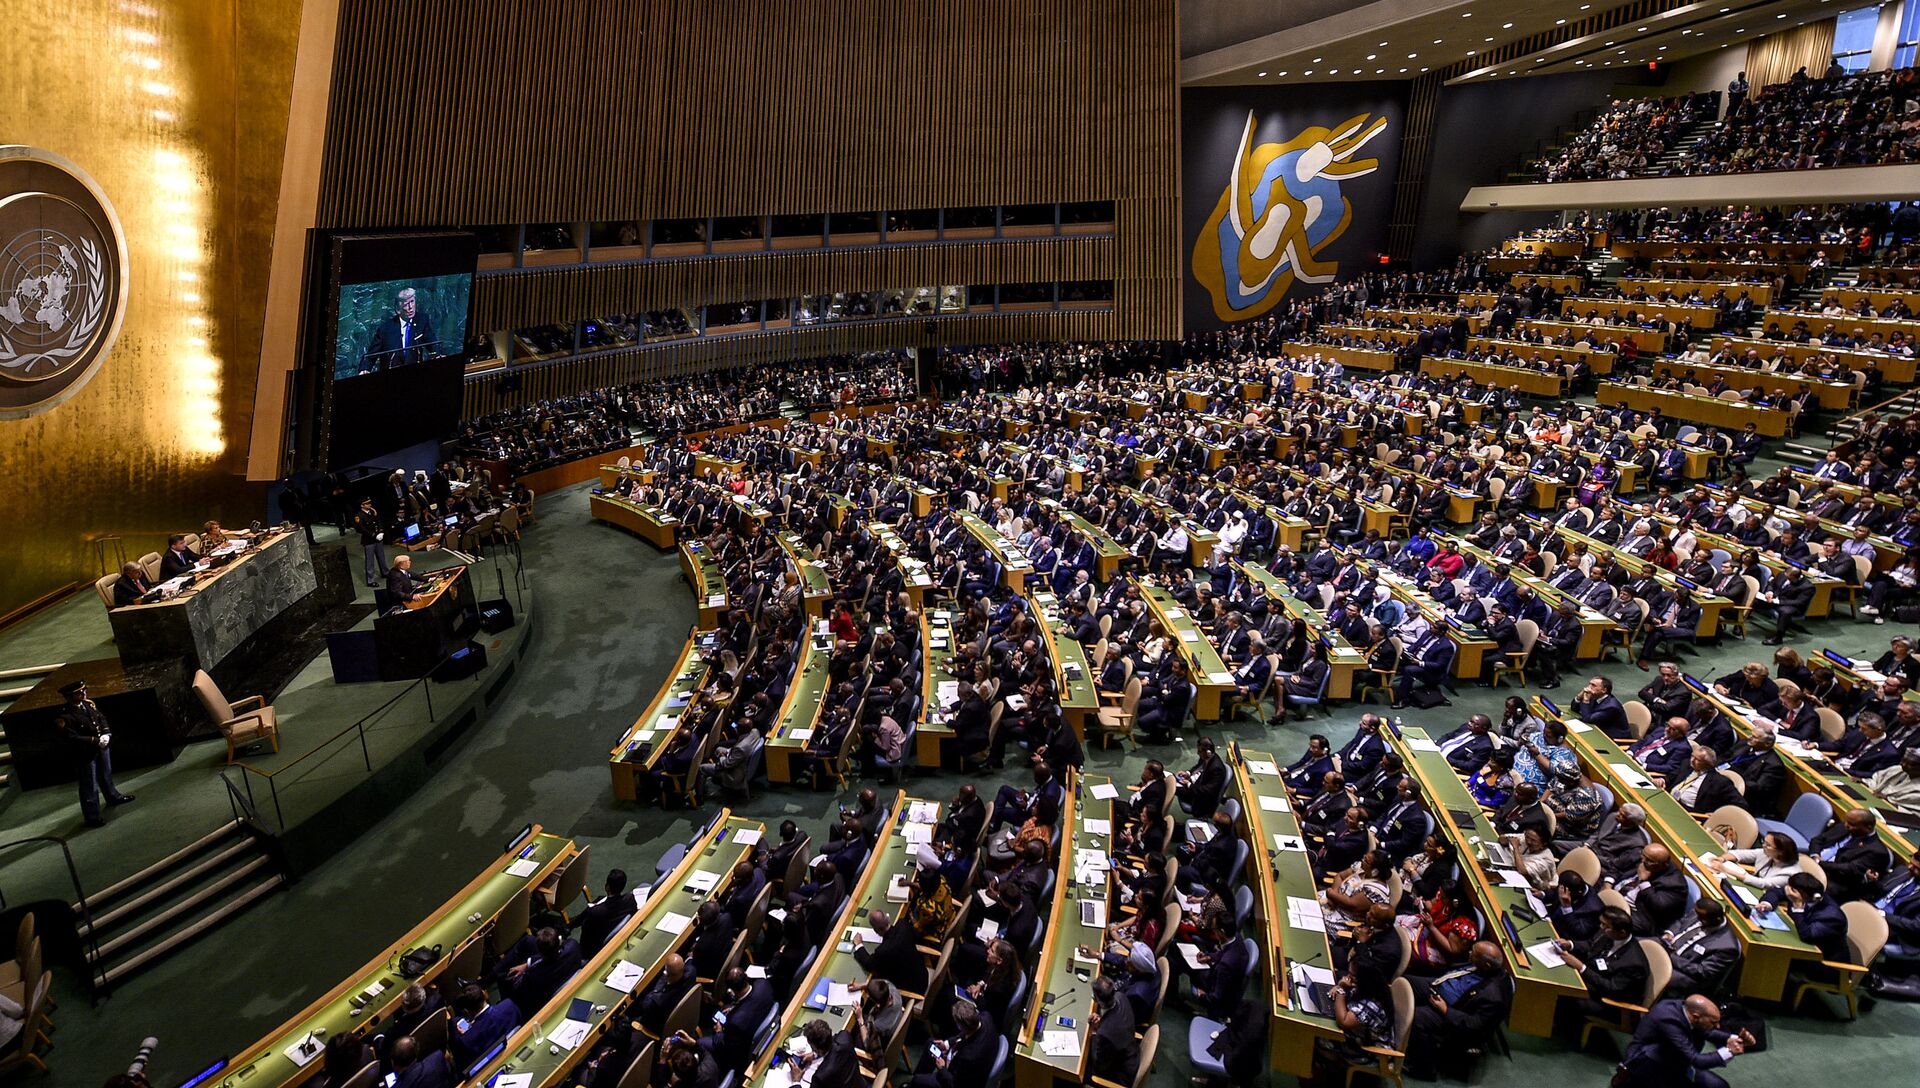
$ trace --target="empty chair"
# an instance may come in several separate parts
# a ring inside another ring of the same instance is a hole
[[[277,718],[274,707],[261,696],[248,696],[236,702],[230,702],[205,670],[196,670],[192,682],[194,692],[203,707],[219,728],[227,743],[227,762],[232,763],[236,751],[239,747],[265,740],[270,743],[274,752],[278,752]]]
[[[1756,821],[1759,833],[1780,832],[1793,839],[1802,851],[1807,849],[1811,839],[1819,834],[1834,817],[1833,805],[1818,793],[1809,791],[1798,796],[1790,808],[1785,820],[1760,819]]]

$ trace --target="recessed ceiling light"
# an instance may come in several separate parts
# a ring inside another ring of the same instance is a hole
[[[1471,18],[1472,14],[1471,12],[1467,12],[1462,14],[1461,18]]]
[[[1365,59],[1370,61],[1376,59],[1377,54],[1369,53]]]
[[[1384,69],[1376,69],[1376,74],[1384,74]]]
[[[1664,51],[1670,48],[1666,45],[1663,45],[1657,48],[1660,51]]]
[[[1283,70],[1278,73],[1279,77],[1284,77],[1288,75],[1288,71]]]
[[[1316,57],[1311,60],[1316,64],[1321,62],[1322,58]]]
[[[1414,52],[1407,53],[1407,59],[1416,59],[1418,54]]]
[[[1494,37],[1486,37],[1483,42],[1490,43],[1494,41]]]
[[[1556,20],[1555,26],[1563,25],[1568,21],[1564,17]]]
[[[1507,22],[1502,24],[1502,29],[1510,29],[1515,25],[1511,22]]]
[[[1401,67],[1398,71],[1401,73],[1405,73],[1409,70],[1405,67]]]
[[[1258,73],[1259,77],[1263,78],[1268,76],[1268,74],[1265,70]]]
[[[1784,19],[1788,16],[1784,13],[1776,14],[1776,19]]]
[[[1637,28],[1636,32],[1646,32],[1649,28],[1645,26],[1642,26]]]
[[[1429,68],[1424,66],[1419,69],[1420,73],[1425,73],[1429,71]]]
[[[1468,50],[1466,53],[1467,56],[1473,56],[1477,55],[1477,50]]]
[[[1383,41],[1377,44],[1380,47],[1385,47],[1389,45],[1389,42]]]

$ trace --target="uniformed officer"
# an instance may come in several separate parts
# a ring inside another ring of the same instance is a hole
[[[86,827],[101,827],[106,823],[100,811],[99,793],[103,792],[109,805],[132,803],[135,797],[118,791],[113,779],[110,756],[110,725],[96,705],[86,697],[85,681],[75,681],[59,688],[66,701],[56,717],[56,727],[68,744],[77,777],[80,802]]]

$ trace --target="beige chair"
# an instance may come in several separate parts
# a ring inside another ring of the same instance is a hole
[[[1561,859],[1556,869],[1556,873],[1574,872],[1581,876],[1590,886],[1598,884],[1601,876],[1601,864],[1596,854],[1587,846],[1576,847]]]
[[[1490,681],[1492,687],[1499,687],[1504,677],[1516,677],[1521,688],[1528,686],[1525,668],[1530,655],[1538,641],[1540,630],[1536,622],[1529,619],[1520,619],[1514,624],[1522,647],[1518,652],[1508,654],[1505,660],[1495,664]]]
[[[1351,1088],[1356,1074],[1371,1074],[1384,1083],[1389,1082],[1399,1088],[1404,1088],[1404,1065],[1405,1050],[1413,1021],[1414,1003],[1412,988],[1405,978],[1395,978],[1390,985],[1390,1001],[1393,1024],[1394,1047],[1367,1046],[1364,1051],[1373,1059],[1372,1064],[1356,1063],[1348,1065],[1344,1085]]]
[[[114,595],[114,588],[122,576],[117,572],[101,576],[94,583],[94,587],[107,609],[115,608]]]
[[[1846,721],[1839,712],[1829,707],[1823,706],[1815,708],[1820,725],[1820,734],[1823,739],[1830,740],[1837,740],[1844,735],[1846,728]]]
[[[161,553],[155,551],[143,555],[137,561],[146,573],[150,582],[159,582],[160,576]]]
[[[227,763],[232,764],[237,748],[263,740],[270,741],[274,753],[279,751],[276,710],[260,696],[249,696],[231,703],[204,670],[197,670],[192,681],[193,690],[207,712],[217,724],[227,743]]]
[[[1636,739],[1645,737],[1650,730],[1653,722],[1651,710],[1637,698],[1622,703],[1631,736]]]
[[[615,1088],[646,1088],[651,1082],[651,1075],[658,1047],[650,1040],[632,1060]]]
[[[1141,696],[1142,684],[1140,677],[1129,678],[1122,700],[1118,706],[1100,706],[1091,724],[1098,735],[1103,749],[1107,747],[1111,737],[1117,735],[1123,736],[1131,743],[1138,702]]]
[[[1600,1002],[1613,1016],[1588,1015],[1582,1029],[1580,1047],[1585,1049],[1595,1029],[1632,1035],[1638,1022],[1668,985],[1672,974],[1671,959],[1665,946],[1657,939],[1641,938],[1638,942],[1648,961],[1648,978],[1638,1002],[1626,1002],[1604,997]]]
[[[1843,904],[1841,908],[1847,919],[1848,962],[1823,961],[1819,966],[1822,971],[1831,972],[1832,978],[1802,978],[1795,991],[1792,1007],[1797,1010],[1807,994],[1816,991],[1838,995],[1846,1002],[1849,1019],[1856,1019],[1859,1011],[1858,986],[1869,972],[1869,967],[1888,941],[1889,927],[1884,915],[1870,903],[1857,901]]]
[[[1703,823],[1706,829],[1722,840],[1731,838],[1734,849],[1749,849],[1759,836],[1759,829],[1755,817],[1745,809],[1737,805],[1723,805],[1708,815]]]
[[[43,1072],[47,1070],[47,1065],[39,1055],[40,1050],[51,1048],[50,1032],[53,1028],[47,1014],[52,975],[51,971],[41,971],[26,1001],[21,1002],[23,1013],[22,1024],[14,1040],[14,1047],[0,1058],[0,1074],[5,1074],[29,1065]]]

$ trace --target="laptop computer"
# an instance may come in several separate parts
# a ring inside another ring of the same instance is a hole
[[[416,523],[407,525],[402,538],[404,543],[412,543],[418,541],[422,536],[419,525]]]
[[[1084,926],[1092,928],[1105,928],[1107,917],[1106,908],[1108,904],[1098,899],[1090,898],[1079,901],[1080,922]]]

